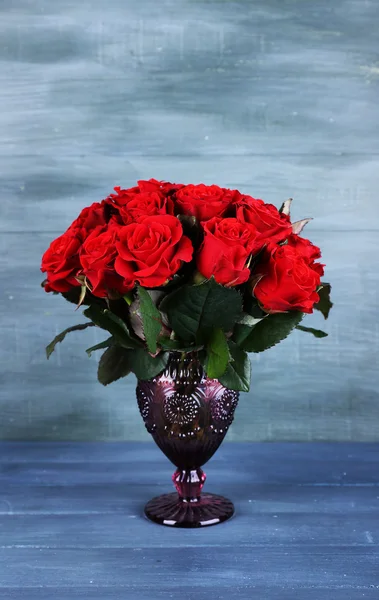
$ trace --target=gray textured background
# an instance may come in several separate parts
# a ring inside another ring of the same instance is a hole
[[[103,389],[96,381],[96,357],[87,358],[83,349],[102,338],[95,330],[71,335],[47,363],[43,347],[59,330],[84,319],[69,303],[41,291],[40,256],[52,239],[64,230],[84,206],[108,195],[114,185],[131,186],[139,178],[169,179],[173,181],[215,183],[235,188],[278,205],[292,195],[294,218],[315,216],[305,233],[322,248],[327,270],[325,279],[333,283],[334,312],[326,325],[320,315],[306,318],[305,325],[325,328],[330,337],[321,341],[299,332],[263,355],[253,357],[252,392],[243,396],[228,440],[379,440],[378,354],[379,148],[379,2],[375,0],[154,1],[150,0],[1,0],[0,7],[0,334],[0,437],[4,439],[148,439],[133,398],[135,381],[130,378]]]

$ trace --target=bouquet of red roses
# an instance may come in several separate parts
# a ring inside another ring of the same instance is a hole
[[[84,314],[90,321],[69,328],[57,336],[46,349],[48,357],[68,332],[95,325],[109,332],[110,337],[86,351],[105,350],[100,360],[98,373],[99,381],[105,385],[132,372],[141,380],[150,379],[164,370],[171,352],[196,353],[208,377],[216,379],[230,389],[248,391],[250,382],[250,363],[247,352],[261,352],[281,341],[295,328],[310,332],[321,338],[325,333],[299,325],[303,316],[317,308],[327,318],[331,303],[329,299],[330,284],[320,283],[324,265],[316,261],[321,257],[319,248],[299,235],[309,218],[291,224],[289,199],[279,208],[236,191],[212,185],[183,185],[149,179],[129,189],[114,188],[115,192],[101,202],[84,209],[63,235],[54,240],[43,256],[41,270],[47,275],[43,284],[45,291],[58,293],[78,305],[87,304]]]

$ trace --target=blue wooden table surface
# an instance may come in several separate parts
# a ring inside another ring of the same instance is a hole
[[[235,502],[236,516],[225,524],[200,530],[165,529],[143,518],[143,504],[153,496],[171,490],[172,466],[152,443],[0,443],[0,600],[78,600],[82,598],[108,600],[157,600],[173,598],[183,600],[250,600],[254,598],[261,600],[355,600],[359,598],[379,598],[379,444],[321,443],[225,444],[207,466],[206,490],[224,494]]]

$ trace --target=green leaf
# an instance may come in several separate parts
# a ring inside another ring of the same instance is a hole
[[[246,314],[253,317],[253,318],[260,319],[267,317],[267,313],[264,312],[260,307],[257,301],[254,296],[248,295],[244,301],[244,312],[241,319],[237,322],[243,322],[244,316]]]
[[[238,391],[248,392],[250,388],[251,368],[251,364],[247,353],[243,350],[239,348],[236,344],[229,340],[229,349],[232,360],[228,365],[224,374],[219,379],[221,384],[230,389]]]
[[[215,328],[212,333],[207,345],[207,356],[206,367],[207,376],[212,379],[217,379],[225,373],[230,357],[227,340],[224,332],[219,328]]]
[[[244,341],[241,346],[245,351],[258,353],[266,350],[274,346],[287,337],[295,327],[299,324],[303,317],[303,313],[296,311],[291,312],[271,314],[255,326],[251,333]]]
[[[177,351],[182,352],[193,352],[199,350],[204,346],[200,345],[189,345],[179,340],[173,340],[170,338],[163,336],[158,339],[158,343],[161,348],[165,350]]]
[[[99,361],[98,370],[98,381],[105,386],[119,379],[128,375],[131,371],[129,363],[129,354],[131,351],[115,346],[110,346],[104,353]]]
[[[91,354],[92,356],[92,352],[102,349],[107,348],[114,345],[114,337],[112,336],[101,342],[85,350],[90,358]]]
[[[62,342],[65,338],[67,334],[74,331],[83,330],[89,327],[94,326],[94,323],[90,322],[87,323],[75,325],[66,329],[57,335],[52,341],[46,348],[46,354],[48,360],[55,348],[56,344]]]
[[[220,328],[227,332],[233,329],[235,322],[240,318],[242,311],[242,297],[237,291],[217,284],[213,278],[199,285],[185,285],[173,292],[162,300],[160,307],[167,315],[172,328],[180,339],[187,340],[195,340],[201,342],[203,337],[213,328]]]
[[[143,380],[150,379],[154,377],[164,370],[167,364],[169,356],[169,352],[161,353],[157,357],[152,357],[144,348],[139,348],[129,352],[129,362],[131,371],[133,371],[138,379]]]
[[[126,294],[123,296],[124,301],[128,304],[126,305],[130,306],[132,304],[133,300],[133,292],[130,292]]]
[[[114,337],[118,344],[125,348],[138,348],[143,346],[143,342],[132,337],[128,328],[125,322],[108,309],[103,309],[95,304],[86,309],[83,314],[90,319],[98,326],[110,332]]]
[[[332,308],[333,304],[330,299],[331,285],[328,283],[321,282],[321,287],[318,292],[320,298],[319,303],[315,304],[314,309],[319,310],[323,315],[326,320],[329,315],[330,309]]]
[[[255,317],[249,314],[244,313],[242,317],[236,324],[234,328],[233,335],[233,339],[237,345],[241,346],[245,340],[249,337],[253,329],[263,318],[267,318],[268,314],[263,314],[263,316]]]
[[[207,362],[207,352],[205,348],[204,347],[197,352],[197,357],[200,363],[204,369],[205,370]]]
[[[321,330],[320,330],[299,325],[295,327],[297,328],[296,329],[301,331],[306,332],[313,334],[316,338],[323,338],[328,336],[329,335],[325,332]]]
[[[142,321],[142,325],[148,349],[153,355],[157,350],[157,340],[162,328],[162,317],[149,294],[142,286],[138,286],[138,295],[140,302],[140,310]]]
[[[233,340],[238,346],[242,346],[245,341],[250,335],[253,329],[254,328],[246,325],[238,324],[236,324],[233,333]]]
[[[169,356],[169,353],[161,353],[156,357],[152,357],[144,348],[132,349],[126,349],[115,345],[108,348],[102,356],[99,363],[98,374],[98,379],[103,385],[107,385],[112,382],[133,372],[139,380],[144,380],[153,378],[166,368]]]

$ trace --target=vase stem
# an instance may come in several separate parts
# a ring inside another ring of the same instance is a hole
[[[173,475],[172,479],[181,501],[186,502],[198,502],[200,499],[202,489],[206,479],[206,476],[201,467],[193,470],[185,470],[177,469]]]

